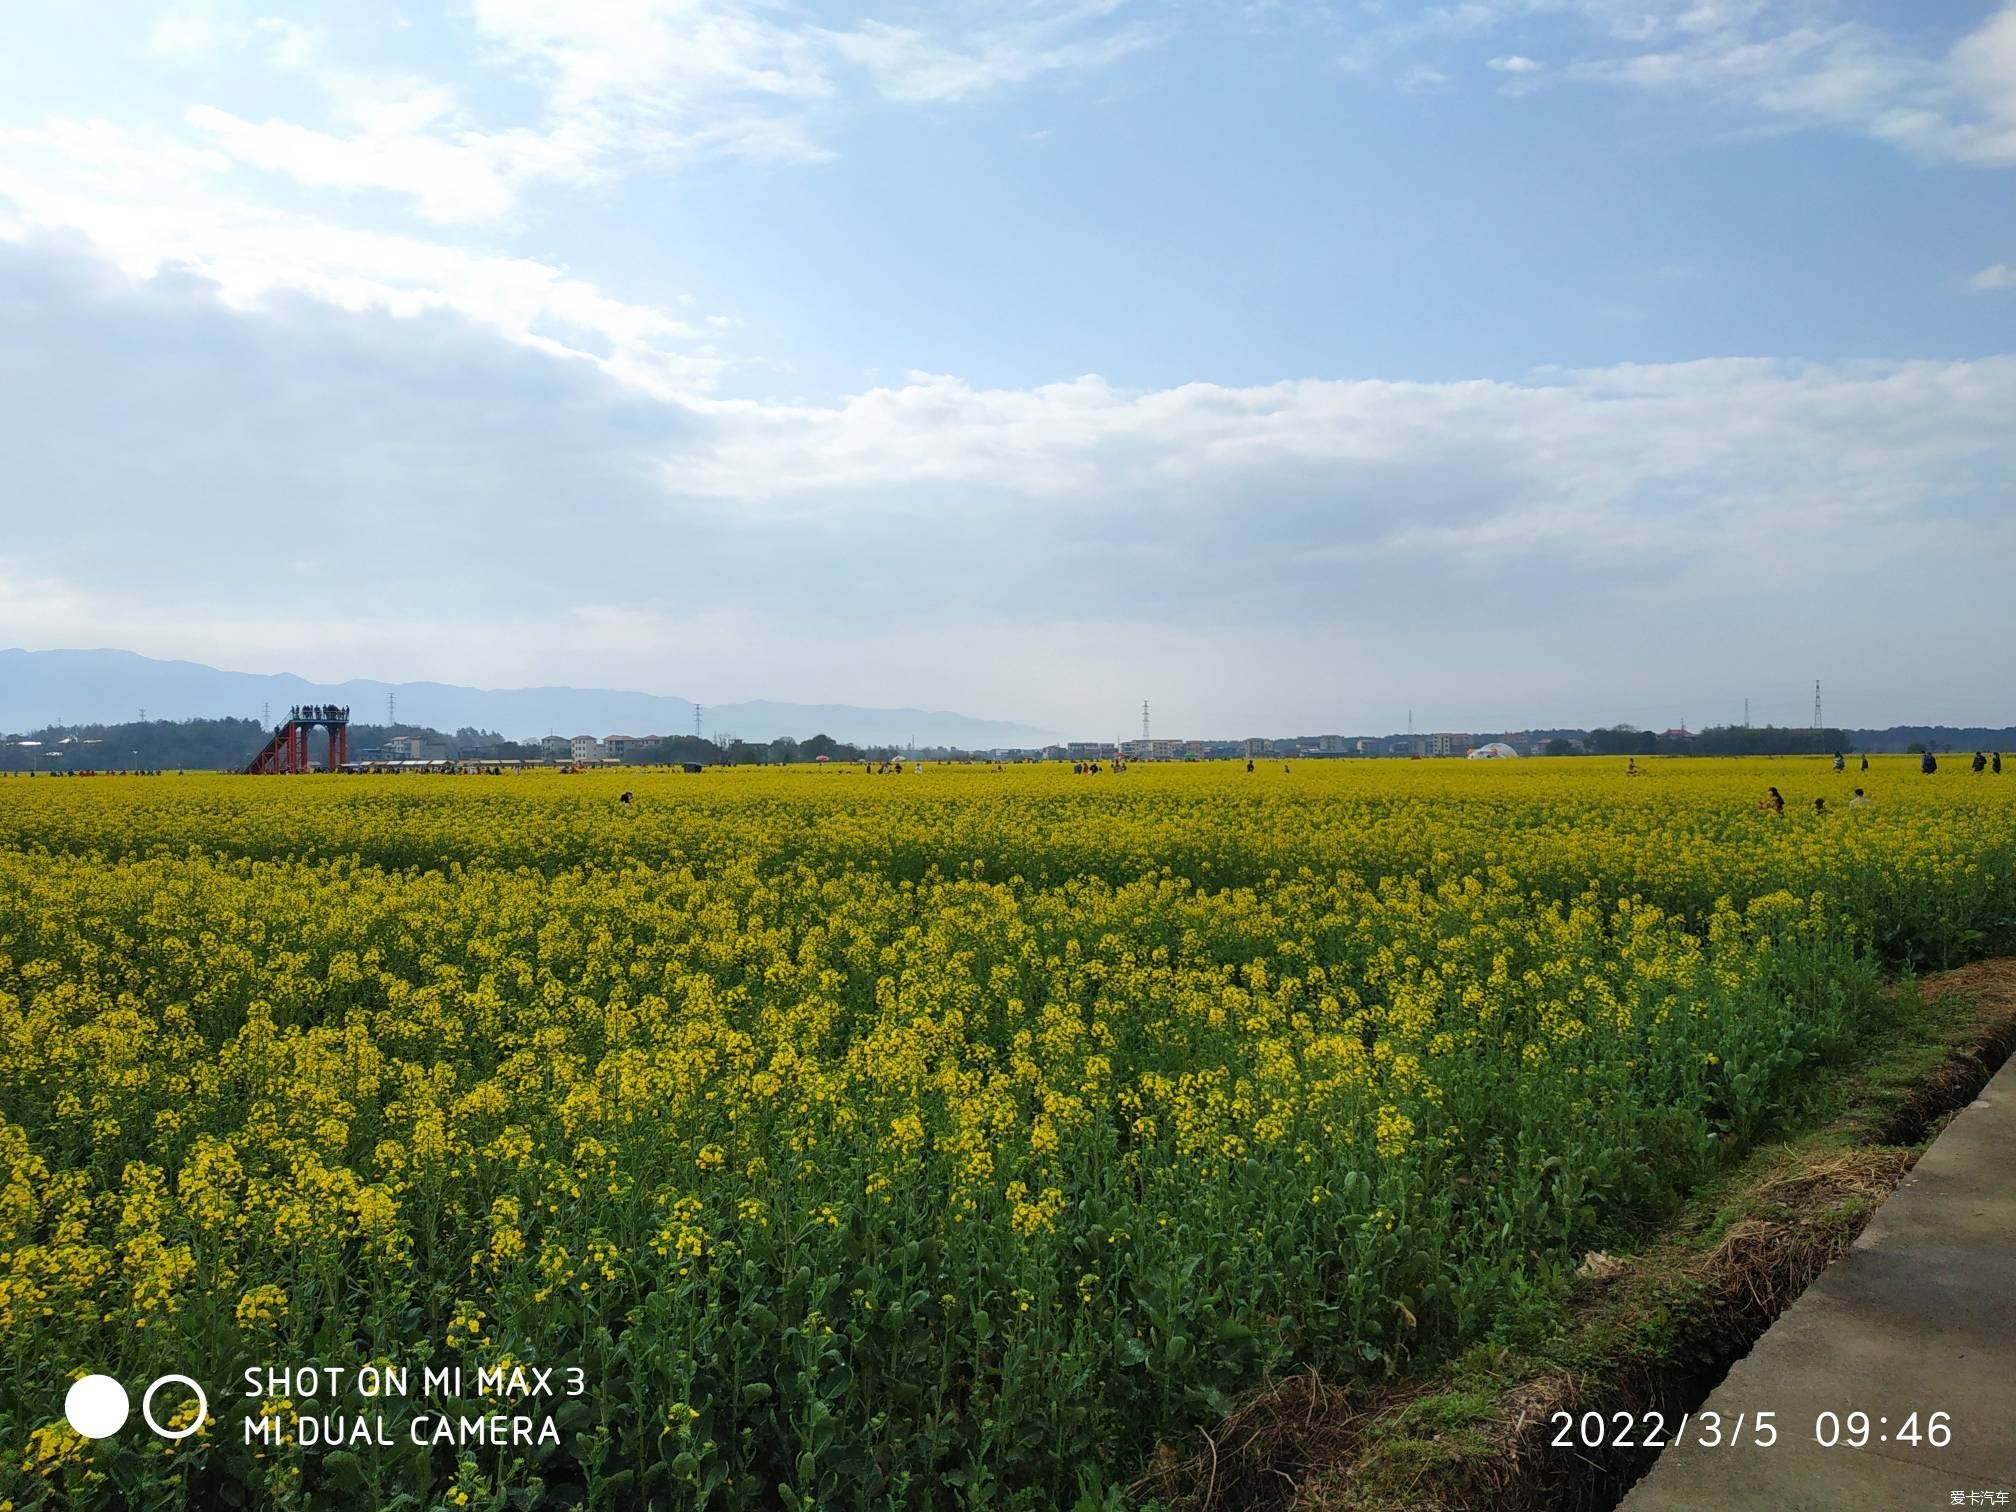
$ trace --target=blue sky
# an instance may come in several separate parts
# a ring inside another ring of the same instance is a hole
[[[103,6],[87,30],[55,7],[0,5],[0,503],[0,640],[30,646],[119,645],[259,672],[631,686],[688,696],[937,705],[1099,737],[1125,730],[1146,696],[1167,733],[1446,727],[1634,721],[1806,718],[1817,675],[1840,722],[2010,720],[2016,507],[2016,3],[1822,0],[1472,0],[1456,4],[960,3],[867,8],[703,0],[295,7],[183,2]]]

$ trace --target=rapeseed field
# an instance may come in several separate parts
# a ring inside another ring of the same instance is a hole
[[[1380,1377],[1501,1330],[1555,1295],[1585,1250],[1654,1216],[1762,1131],[1797,1115],[1815,1074],[1891,1031],[1880,977],[2016,947],[2016,783],[1887,758],[1840,777],[1823,761],[1544,761],[1158,765],[1085,778],[1056,765],[869,776],[857,768],[454,776],[0,780],[0,1506],[903,1507],[1102,1505],[1161,1441],[1221,1415],[1264,1377],[1307,1365]],[[211,1414],[193,1436],[83,1439],[64,1422],[64,1390],[88,1370],[139,1383],[174,1371],[204,1384]],[[444,1396],[245,1388],[245,1372],[316,1365],[464,1371]],[[552,1371],[550,1395],[479,1391],[517,1371]],[[387,1442],[345,1436],[360,1413],[383,1417]],[[502,1427],[438,1437],[437,1423],[474,1417]]]

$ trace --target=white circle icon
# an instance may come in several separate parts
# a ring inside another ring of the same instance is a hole
[[[195,1434],[203,1425],[207,1417],[207,1399],[199,1383],[184,1375],[168,1374],[154,1380],[143,1395],[142,1414],[147,1426],[160,1437],[171,1440],[179,1440]],[[197,1407],[196,1415],[186,1428],[171,1431],[157,1422],[152,1412],[153,1397],[161,1387],[169,1384],[180,1384],[186,1386],[195,1394]]]
[[[102,1439],[116,1433],[127,1420],[130,1410],[128,1394],[119,1381],[105,1374],[89,1374],[75,1381],[68,1390],[65,1400],[65,1416],[74,1430],[87,1439]]]

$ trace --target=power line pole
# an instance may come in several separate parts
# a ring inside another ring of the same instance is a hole
[[[1747,729],[1751,727],[1750,703],[1750,699],[1746,696],[1743,701],[1744,705],[1743,726]]]

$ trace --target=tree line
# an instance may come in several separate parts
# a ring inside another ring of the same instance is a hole
[[[1600,755],[1694,755],[1711,756],[1820,755],[1857,749],[1856,742],[1846,730],[1829,727],[1723,726],[1682,735],[1665,735],[1624,725],[1589,731],[1583,746],[1589,753]],[[1549,745],[1548,754],[1562,754],[1554,748],[1567,743],[1557,740]]]
[[[258,720],[225,717],[53,726],[0,737],[0,772],[84,770],[235,770],[246,765],[264,745],[272,731]],[[832,762],[886,759],[895,748],[858,747],[820,733],[804,740],[785,737],[769,742],[717,741],[686,735],[635,743],[618,754],[625,765],[700,763],[748,765],[815,763],[822,755]],[[498,732],[465,726],[449,734],[422,724],[351,722],[347,745],[352,761],[385,749],[395,737],[416,740],[423,755],[435,759],[541,761],[548,756],[538,742],[509,741]],[[318,763],[324,759],[326,737],[319,731],[310,737],[310,756]]]

